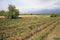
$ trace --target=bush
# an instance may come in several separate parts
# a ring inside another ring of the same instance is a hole
[[[5,15],[5,11],[4,10],[0,10],[0,16],[4,16]]]
[[[17,17],[19,14],[19,10],[16,9],[15,6],[11,5],[9,5],[8,9],[10,10],[6,13],[7,15],[6,14],[7,18],[12,19],[13,18],[17,18]]]
[[[51,14],[50,18],[51,17],[59,17],[60,15],[58,14]]]

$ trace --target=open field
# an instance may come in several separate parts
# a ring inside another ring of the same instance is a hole
[[[0,18],[6,18],[4,16],[0,16]]]
[[[26,14],[28,15],[20,15],[17,17],[42,17],[47,18],[45,17],[50,17],[50,15],[32,15]],[[5,18],[5,16],[0,16],[0,18]]]
[[[50,17],[50,15],[20,15],[17,17]]]
[[[0,40],[55,40],[59,39],[60,40],[60,28],[59,30],[60,26],[60,17],[55,17],[51,18],[50,15],[22,15],[18,16],[23,18],[13,19],[0,19]]]

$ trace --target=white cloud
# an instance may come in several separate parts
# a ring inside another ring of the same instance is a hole
[[[29,10],[34,9],[46,9],[52,7],[51,5],[54,5],[54,2],[55,4],[57,0],[51,0],[48,2],[44,2],[40,0],[32,0],[28,1],[30,0],[26,0],[23,2],[22,0],[23,6],[21,7],[21,11],[25,10],[24,9],[28,10],[27,9]]]
[[[5,0],[1,0],[0,3],[0,10],[7,10],[8,4],[9,3]]]
[[[21,11],[27,11],[37,9],[49,9],[58,8],[59,7],[60,9],[60,6],[55,4],[56,3],[60,2],[60,0],[4,0],[0,2],[0,9],[3,8],[1,9],[6,9],[8,6],[8,4],[12,4],[16,6],[18,10],[19,9]]]

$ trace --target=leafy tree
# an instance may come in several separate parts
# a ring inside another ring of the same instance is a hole
[[[11,5],[9,5],[8,10],[10,10],[6,13],[6,15],[7,13],[6,18],[12,19],[13,18],[17,18],[18,14],[19,16],[19,12],[18,8],[17,10],[15,6]]]
[[[0,11],[0,16],[4,16],[5,15],[5,11],[3,10]]]

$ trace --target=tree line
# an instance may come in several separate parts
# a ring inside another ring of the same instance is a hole
[[[0,16],[5,16],[5,18],[10,19],[17,18],[19,14],[19,10],[18,9],[17,10],[15,6],[11,5],[9,5],[8,10],[9,11],[0,10]]]

